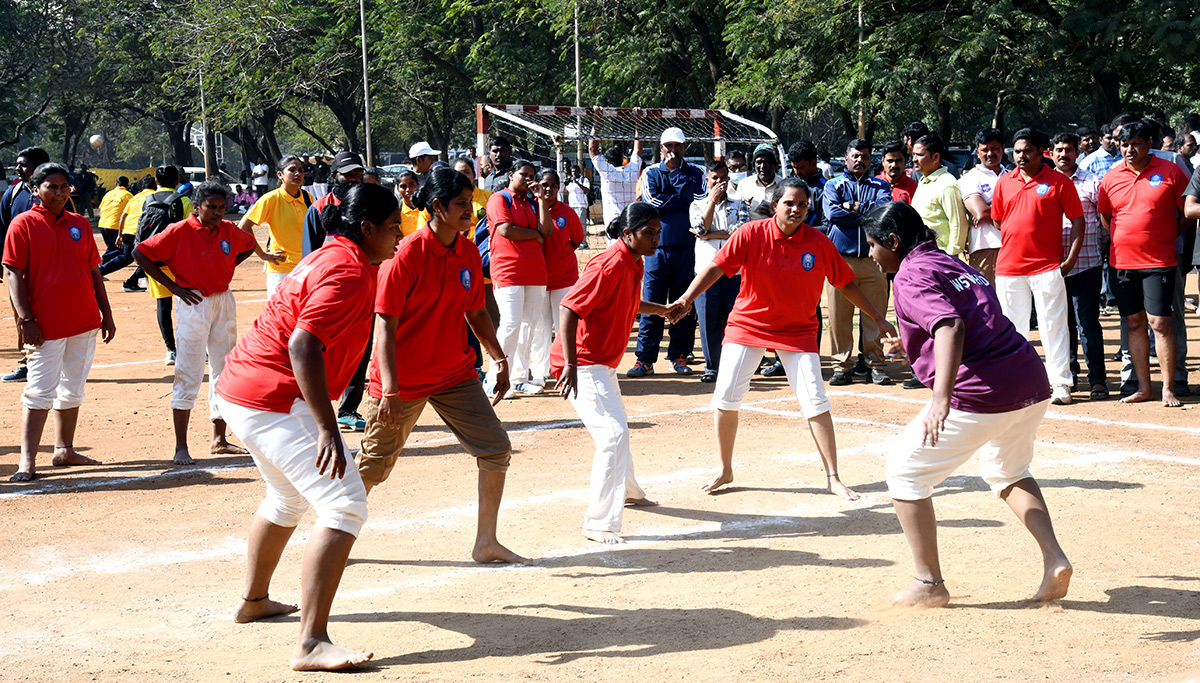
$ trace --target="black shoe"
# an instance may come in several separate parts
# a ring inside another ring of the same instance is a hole
[[[893,381],[884,370],[878,368],[870,369],[870,382],[876,385],[885,386],[893,384]]]
[[[835,371],[828,382],[829,386],[843,386],[850,385],[852,381],[850,374],[842,370]]]
[[[1186,397],[1191,396],[1193,392],[1188,384],[1177,384],[1176,388],[1175,393],[1177,397]]]
[[[779,377],[786,376],[786,373],[782,364],[779,360],[768,367],[763,369],[761,374],[766,377]]]
[[[131,293],[136,292],[142,292],[146,291],[146,288],[140,287],[136,282],[132,284],[125,282],[122,287],[123,291]]]
[[[703,383],[715,383],[717,379],[717,373],[714,371],[710,371],[706,370],[700,377],[700,381]]]
[[[26,366],[20,366],[13,372],[3,376],[2,381],[5,382],[25,382],[27,379],[28,371]]]
[[[855,378],[863,379],[867,378],[870,372],[865,360],[860,356],[856,364],[851,371],[851,375]]]
[[[917,389],[926,388],[924,384],[914,376],[907,380],[901,383],[901,387],[905,389]]]

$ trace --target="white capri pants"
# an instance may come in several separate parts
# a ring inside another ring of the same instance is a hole
[[[578,395],[568,397],[596,444],[591,474],[588,509],[585,514],[583,528],[587,530],[617,532],[621,530],[625,500],[645,498],[645,493],[635,479],[627,417],[617,377],[617,370],[603,365],[589,365],[576,368]]]
[[[228,290],[205,298],[197,305],[188,305],[176,296],[174,304],[176,315],[176,357],[171,408],[181,410],[193,410],[204,374],[206,354],[209,367],[209,407],[211,420],[219,420],[221,416],[214,400],[217,380],[223,370],[225,359],[236,343],[236,304],[232,294]]]
[[[544,313],[532,325],[528,322],[522,322],[522,336],[530,333],[530,372],[533,383],[544,386],[550,374],[550,351],[552,343],[552,331],[556,329],[561,311],[561,304],[571,287],[548,290]]]
[[[926,405],[893,444],[885,463],[886,480],[891,498],[906,501],[921,500],[932,496],[933,489],[978,451],[981,475],[996,496],[1014,483],[1032,476],[1028,468],[1032,460],[1036,431],[1048,407],[1049,401],[1042,401],[1027,407],[1003,413],[971,413],[951,408],[936,446],[923,446],[923,422],[930,406]]]
[[[288,273],[283,273],[267,271],[265,280],[266,284],[266,292],[268,301],[270,301],[274,296],[277,289],[288,275]]]
[[[79,407],[84,400],[86,380],[93,362],[96,346],[97,330],[91,330],[71,337],[44,341],[41,346],[25,345],[28,373],[27,382],[22,395],[22,405],[31,410],[65,410]]]
[[[522,323],[529,322],[536,324],[540,316],[544,315],[547,305],[547,289],[543,286],[508,286],[493,289],[500,316],[499,326],[497,332],[498,341],[504,354],[509,358],[510,379],[513,385],[527,380],[530,364],[531,335],[521,336]],[[489,384],[494,385],[497,368],[496,359],[492,359],[488,375]]]
[[[718,410],[738,411],[742,401],[749,389],[750,382],[765,353],[766,348],[748,347],[733,343],[725,343],[722,347],[720,365],[711,405]],[[801,414],[809,420],[831,410],[832,405],[826,395],[821,370],[819,354],[779,350],[777,354],[785,370],[788,382],[801,407]]]
[[[316,464],[318,428],[310,409],[304,401],[297,399],[288,414],[252,409],[229,402],[218,395],[215,399],[228,425],[250,452],[266,484],[266,495],[256,512],[275,526],[294,528],[311,505],[317,512],[316,525],[345,532],[357,537],[367,518],[367,492],[347,446],[342,442],[347,464],[343,479],[331,479],[327,468],[324,475],[318,473]]]
[[[1003,311],[1024,338],[1029,339],[1031,308],[1036,308],[1038,320],[1039,333],[1044,353],[1046,369],[1051,386],[1073,386],[1073,377],[1070,369],[1068,315],[1068,296],[1063,278],[1058,267],[1046,272],[1030,276],[997,276],[995,286]]]

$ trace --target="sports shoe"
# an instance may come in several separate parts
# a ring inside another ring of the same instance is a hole
[[[860,354],[856,363],[851,372],[852,377],[866,379],[869,375],[870,371],[864,359]]]
[[[1069,405],[1073,402],[1069,388],[1065,386],[1054,386],[1052,388],[1051,405]]]
[[[926,388],[924,384],[914,375],[914,376],[902,382],[901,387],[907,390]]]
[[[635,362],[634,366],[627,371],[626,376],[634,378],[641,377],[654,374],[654,366],[639,360]]]
[[[344,414],[339,415],[337,421],[342,431],[349,431],[360,432],[365,430],[366,422],[358,412],[349,412]]]
[[[833,374],[828,382],[829,386],[844,386],[852,384],[852,379],[849,373],[843,370],[836,370]]]
[[[678,374],[686,375],[692,373],[693,371],[687,364],[687,360],[684,358],[679,358],[671,361],[673,371]]]
[[[135,282],[131,284],[127,280],[122,286],[123,291],[131,293],[136,292],[143,292],[147,289],[142,287],[137,283]]]
[[[717,379],[717,374],[715,371],[707,370],[701,375],[700,381],[703,383],[715,383]]]
[[[0,378],[4,382],[26,382],[28,371],[26,366],[20,366],[14,371]]]
[[[781,361],[776,361],[762,371],[762,376],[771,377],[777,377],[786,376],[786,372]]]
[[[883,386],[893,385],[893,380],[887,374],[885,371],[879,368],[874,368],[870,370],[870,382],[876,385]]]
[[[164,360],[164,364],[168,366],[173,366],[176,362],[176,351],[168,351],[165,355]]]
[[[529,382],[520,382],[515,386],[515,390],[520,393],[526,395],[535,395],[543,393],[545,390],[544,386],[531,381]]]

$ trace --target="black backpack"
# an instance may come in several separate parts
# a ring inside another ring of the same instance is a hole
[[[155,193],[146,198],[136,231],[135,244],[139,244],[162,231],[169,225],[186,219],[182,196],[173,190],[163,190]]]

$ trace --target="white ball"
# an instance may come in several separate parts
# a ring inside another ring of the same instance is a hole
[[[94,134],[88,139],[92,147],[97,148],[101,147],[104,143],[104,139],[102,135],[98,134]]]

